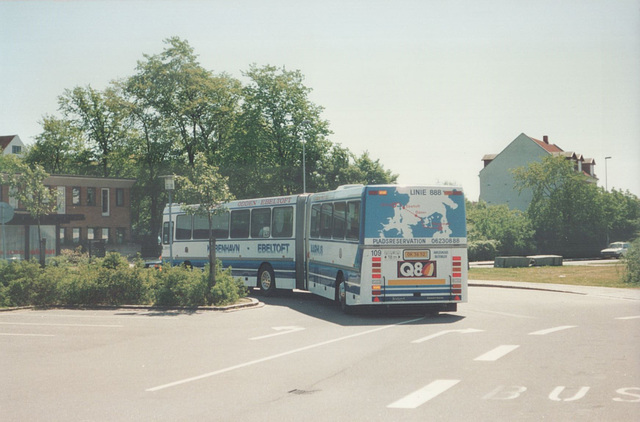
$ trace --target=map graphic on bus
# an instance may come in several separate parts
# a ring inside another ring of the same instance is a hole
[[[398,240],[423,239],[422,243],[441,243],[466,244],[466,226],[464,204],[464,195],[460,189],[445,187],[430,188],[392,187],[386,187],[377,191],[368,192],[366,216],[365,237],[373,240],[374,244],[416,243]]]

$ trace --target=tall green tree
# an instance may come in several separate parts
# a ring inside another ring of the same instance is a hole
[[[92,151],[94,160],[98,162],[100,167],[98,174],[104,177],[109,177],[115,169],[110,160],[115,159],[114,154],[120,151],[127,139],[126,114],[122,106],[121,96],[116,86],[111,85],[102,92],[94,89],[90,86],[64,90],[64,94],[59,97],[59,106],[64,115],[73,126],[84,134],[88,148]],[[120,176],[119,168],[115,166],[116,175]]]
[[[588,182],[586,176],[574,170],[573,163],[562,156],[548,156],[542,160],[514,170],[515,187],[519,190],[530,189],[533,193],[533,198],[527,212],[536,231],[535,239],[541,252],[561,254],[567,256],[593,253],[599,250],[604,241],[607,225],[602,196],[598,187],[594,184]]]
[[[207,163],[204,158],[204,154],[200,153],[195,158],[194,165],[187,176],[177,176],[176,180],[178,185],[177,196],[180,202],[193,205],[184,208],[186,214],[206,217],[208,221],[209,233],[209,284],[207,290],[208,297],[212,302],[211,289],[215,284],[216,260],[215,250],[216,246],[216,241],[213,230],[213,219],[215,215],[225,212],[221,205],[233,199],[228,188],[227,179],[220,175],[218,168]]]
[[[86,160],[88,151],[85,149],[82,137],[82,132],[68,120],[55,117],[55,116],[48,115],[43,117],[41,123],[43,132],[36,136],[36,142],[29,148],[25,157],[25,161],[30,164],[40,164],[48,173],[57,174],[82,174],[83,170],[87,165]]]
[[[221,150],[229,140],[232,133],[238,109],[241,87],[240,82],[224,73],[216,75],[201,66],[193,49],[188,42],[177,37],[173,37],[165,40],[166,48],[162,53],[154,55],[144,55],[145,59],[137,63],[136,74],[132,79],[136,86],[135,95],[144,99],[146,105],[168,121],[179,140],[175,145],[184,156],[189,166],[193,167],[197,153],[202,151],[211,164],[215,162]]]
[[[223,166],[225,174],[236,175],[232,164],[239,157],[243,167],[249,171],[250,178],[261,186],[260,192],[251,192],[251,197],[255,194],[265,195],[281,195],[302,192],[304,188],[303,167],[306,171],[307,191],[314,191],[318,163],[329,150],[331,145],[327,138],[330,133],[328,121],[321,119],[322,108],[309,100],[310,89],[303,84],[304,78],[300,71],[290,71],[272,66],[259,67],[253,64],[244,75],[249,81],[243,90],[241,129],[236,132],[236,148],[230,152],[225,161],[230,164]]]

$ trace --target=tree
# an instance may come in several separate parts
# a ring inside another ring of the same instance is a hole
[[[236,117],[240,95],[240,82],[226,74],[215,75],[201,66],[193,49],[188,42],[177,37],[173,37],[164,41],[169,46],[159,55],[144,55],[145,60],[137,62],[137,73],[130,81],[137,87],[134,91],[136,96],[144,100],[145,104],[169,122],[179,141],[180,152],[185,154],[188,165],[193,167],[197,153],[203,152],[211,164],[215,162],[216,158],[231,135]]]
[[[209,232],[209,284],[207,290],[207,294],[210,300],[211,289],[215,284],[216,263],[215,248],[215,239],[213,229],[213,219],[215,215],[225,212],[221,205],[233,199],[229,191],[226,178],[222,177],[216,167],[207,163],[203,154],[198,154],[195,158],[194,166],[188,176],[176,176],[179,188],[176,192],[180,201],[187,204],[193,204],[184,208],[186,214],[208,218]]]
[[[36,141],[34,145],[29,148],[25,157],[25,161],[30,164],[40,164],[48,173],[59,174],[75,174],[82,173],[83,169],[87,164],[82,158],[86,157],[85,150],[82,138],[82,133],[78,128],[74,126],[70,120],[60,119],[51,115],[43,117],[40,123],[43,129],[42,133],[36,136]]]
[[[41,230],[41,218],[46,215],[54,212],[57,206],[56,199],[56,195],[44,184],[44,180],[49,176],[40,165],[35,164],[29,165],[17,158],[12,156],[4,156],[0,155],[0,164],[4,175],[0,174],[2,181],[12,188],[18,201],[29,213],[33,218],[37,220],[38,234],[38,240],[42,239]],[[40,245],[41,255],[41,265],[44,266],[44,252]]]
[[[603,191],[604,200],[602,201],[604,206],[605,218],[607,225],[607,244],[610,241],[628,241],[632,240],[640,235],[640,199],[628,191],[624,192],[614,189],[610,192]]]
[[[315,183],[318,163],[332,146],[326,138],[330,133],[328,122],[321,119],[320,115],[323,109],[310,101],[308,97],[311,90],[303,84],[304,78],[300,71],[289,71],[271,66],[258,67],[253,64],[244,75],[250,80],[243,90],[242,114],[240,118],[241,129],[236,132],[236,145],[224,161],[228,163],[234,162],[239,156],[244,167],[249,171],[250,177],[261,186],[260,192],[251,192],[251,196],[262,195],[266,196],[291,194],[303,191],[303,167],[307,172],[307,191],[316,191]],[[227,174],[235,174],[232,165],[225,165],[223,171]],[[306,163],[302,163],[304,142]]]
[[[102,92],[95,90],[90,85],[85,88],[77,87],[72,90],[67,89],[59,99],[59,105],[66,118],[79,130],[86,136],[87,144],[93,154],[93,158],[100,164],[102,177],[109,177],[112,171],[111,160],[114,153],[120,151],[127,137],[127,132],[124,124],[126,116],[119,93],[115,86],[110,86]]]
[[[596,185],[588,182],[585,175],[574,170],[572,162],[561,156],[548,156],[542,160],[514,170],[515,185],[518,190],[531,189],[533,197],[527,213],[536,231],[535,239],[540,251],[547,253],[557,253],[565,256],[591,254],[597,252],[604,241],[606,230],[606,217],[604,211],[603,196]]]
[[[485,202],[473,203],[467,202],[468,239],[470,243],[489,241],[496,241],[496,253],[502,255],[525,255],[535,251],[535,246],[533,241],[534,231],[526,214],[519,210],[512,210],[506,205],[489,206]]]

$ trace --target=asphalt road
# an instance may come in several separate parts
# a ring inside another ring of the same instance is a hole
[[[0,421],[174,421],[178,420],[253,421],[383,421],[407,420],[426,421],[540,421],[636,421],[640,419],[640,296],[637,292],[591,288],[575,293],[474,286],[470,288],[471,303],[460,305],[458,312],[429,318],[404,312],[344,315],[331,302],[300,292],[263,300],[265,306],[234,312],[152,312],[140,310],[81,311],[77,310],[17,311],[0,313]]]

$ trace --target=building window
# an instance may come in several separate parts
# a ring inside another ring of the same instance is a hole
[[[61,244],[66,244],[66,235],[67,229],[63,227],[60,227],[59,230],[59,240]]]
[[[78,244],[80,243],[81,233],[81,229],[79,228],[73,228],[72,231],[72,240],[73,244]]]
[[[109,242],[109,228],[102,228],[102,234],[101,238],[106,241],[104,242]]]
[[[96,188],[94,187],[88,187],[87,190],[87,205],[90,206],[95,206],[96,204]]]
[[[116,206],[122,207],[123,205],[124,207],[124,189],[120,188],[116,188]]]
[[[116,239],[115,239],[117,244],[123,244],[125,243],[126,233],[126,229],[124,228],[116,228]]]
[[[102,215],[105,216],[109,216],[110,214],[109,193],[109,189],[107,188],[102,188],[101,192],[102,206]]]
[[[87,240],[94,240],[95,238],[95,229],[90,227],[88,228],[87,229]]]
[[[9,189],[9,194],[8,203],[15,209],[19,208],[18,207],[18,199],[16,198],[17,190],[15,187],[10,186]]]
[[[12,148],[12,154],[20,154],[22,151],[22,147],[18,145],[13,145]]]
[[[80,188],[81,187],[72,187],[72,205],[76,206],[81,204],[81,200],[80,195],[81,195]]]

